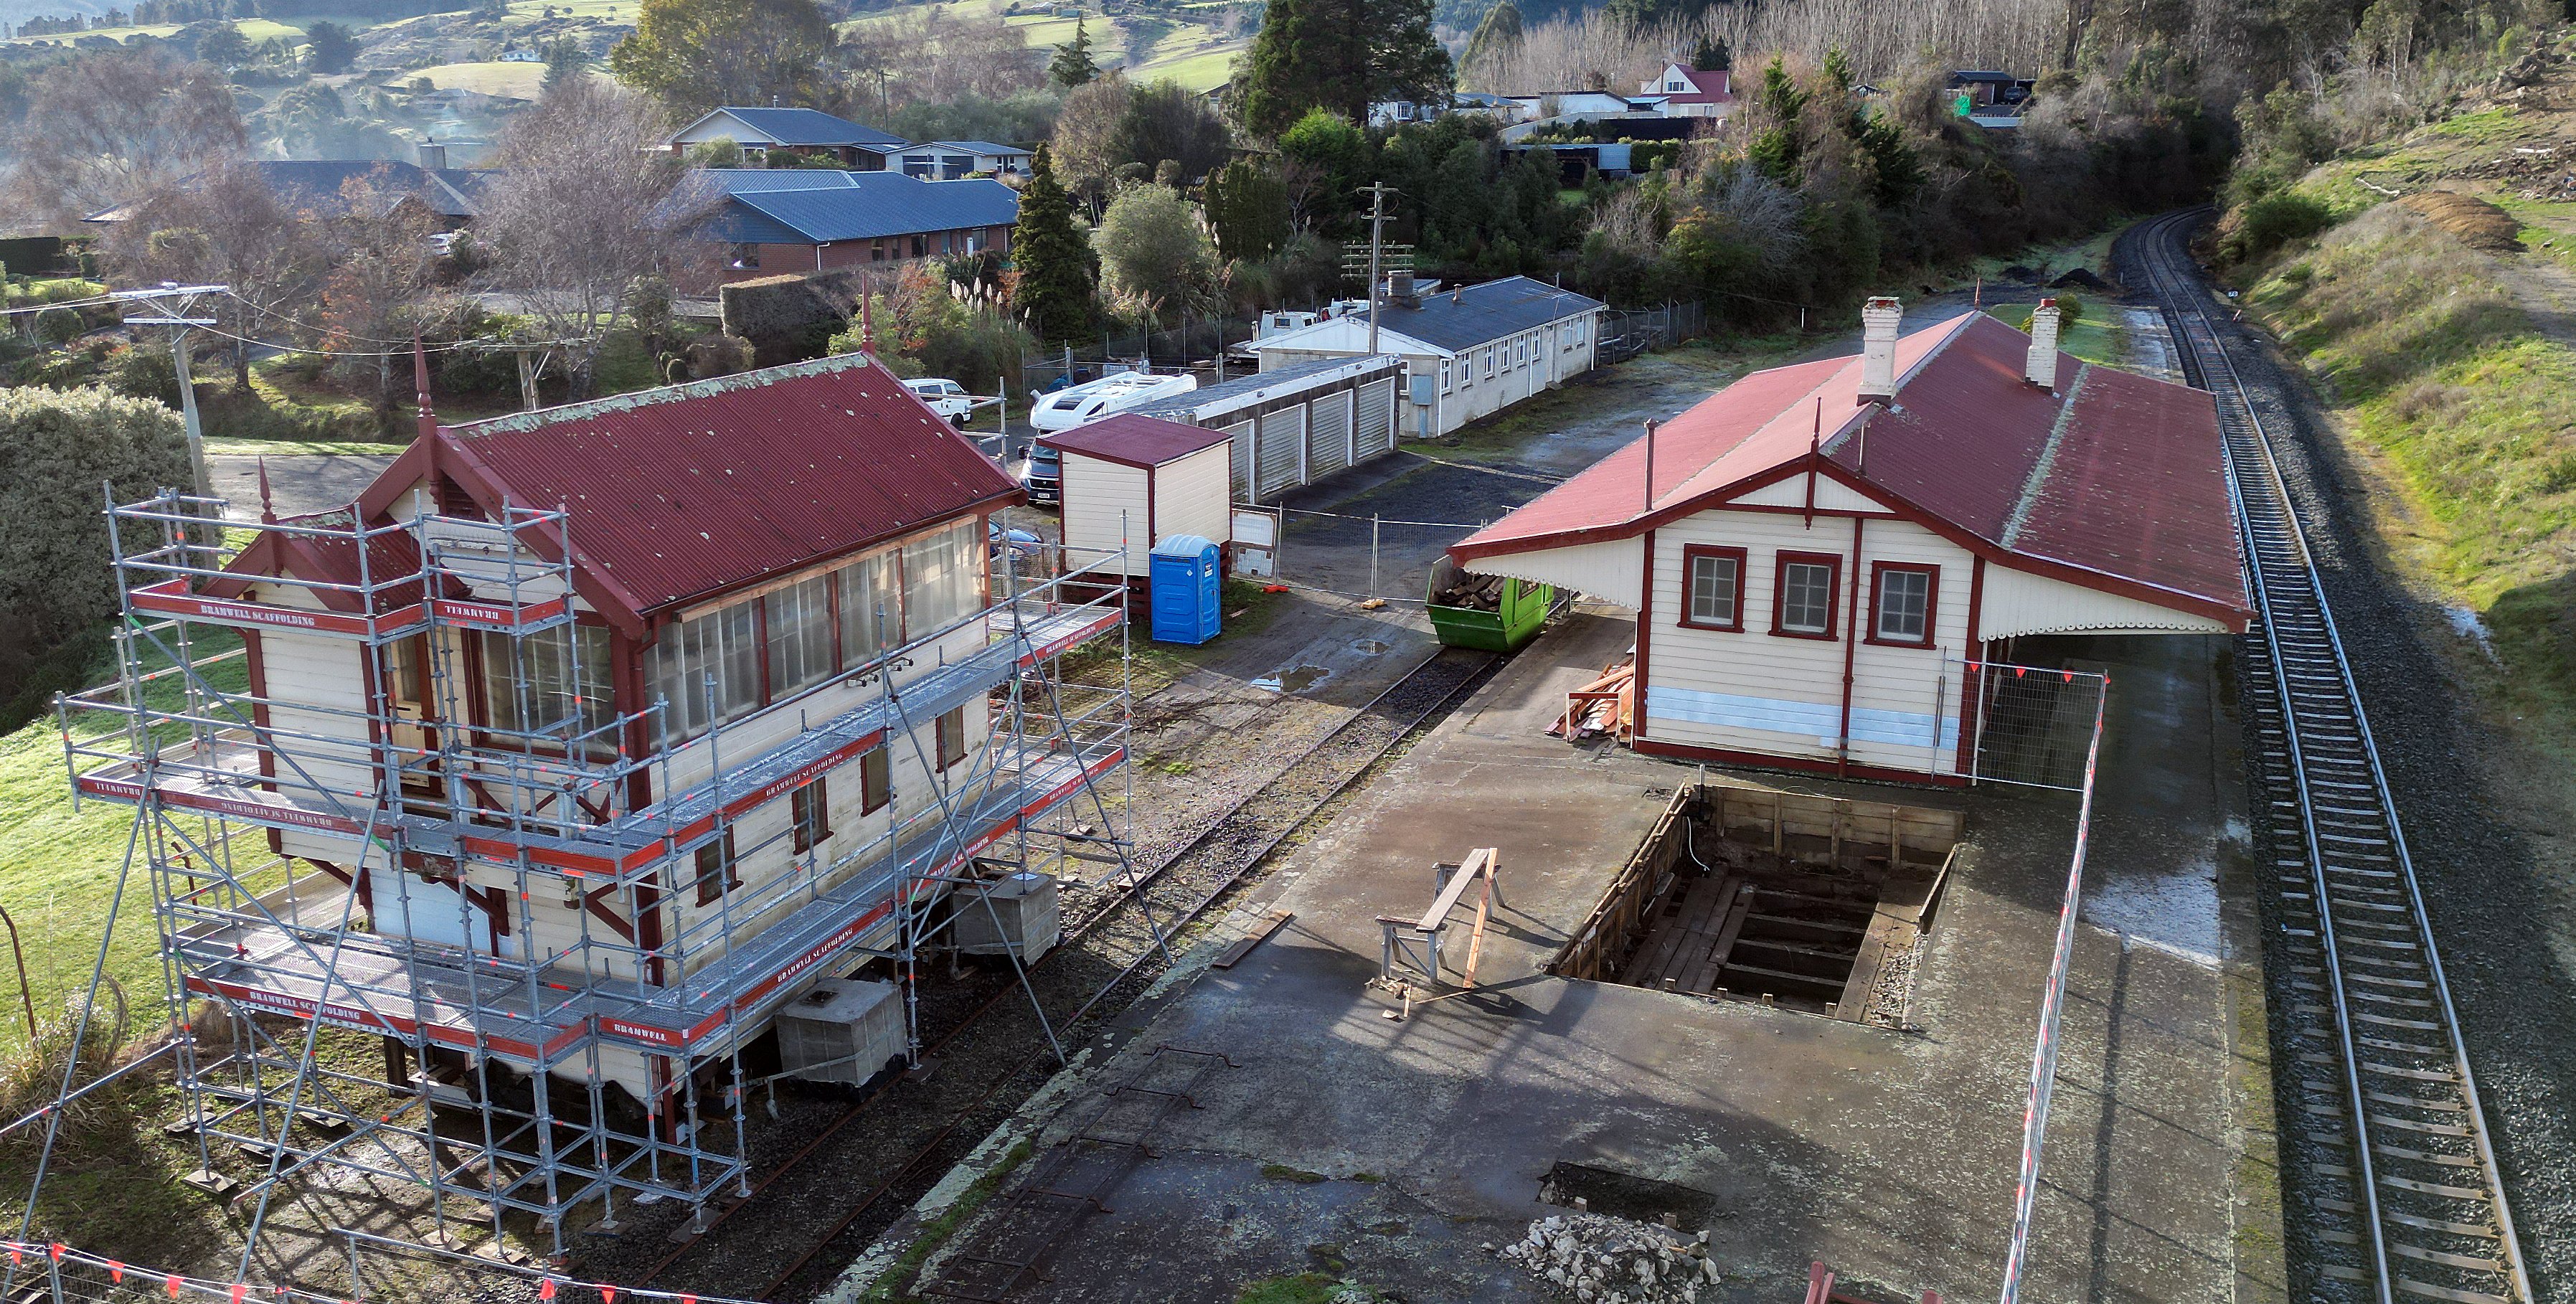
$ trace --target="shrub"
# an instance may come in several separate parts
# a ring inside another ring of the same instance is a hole
[[[116,609],[102,499],[103,482],[119,500],[140,499],[162,487],[194,485],[180,416],[157,403],[94,387],[67,391],[32,388],[0,390],[0,519],[10,527],[0,533],[0,698],[15,697],[14,687],[35,661]],[[128,547],[154,546],[159,540],[128,539]]]
[[[733,374],[752,369],[757,352],[751,342],[739,336],[717,333],[702,336],[690,342],[686,350],[689,374],[692,379],[706,379]]]
[[[2262,257],[2291,242],[2315,236],[2334,224],[2331,212],[2322,201],[2296,191],[2279,191],[2249,202],[2236,211],[2233,229],[2222,237],[2221,255],[2231,261],[2241,262]]]

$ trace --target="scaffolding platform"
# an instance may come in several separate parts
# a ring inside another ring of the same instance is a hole
[[[128,803],[142,800],[148,763],[154,798],[172,807],[354,840],[400,834],[411,848],[425,854],[477,858],[500,864],[527,863],[577,878],[623,883],[712,837],[720,819],[731,819],[877,747],[908,720],[918,724],[992,690],[1014,675],[1120,627],[1119,610],[1092,606],[1018,613],[1007,605],[987,615],[988,645],[973,656],[932,669],[908,682],[899,698],[877,699],[805,730],[763,755],[723,768],[709,781],[609,822],[527,821],[511,831],[469,831],[444,818],[375,809],[374,793],[353,790],[346,801],[297,773],[278,773],[275,746],[262,746],[251,729],[231,729],[159,747],[148,761],[124,746],[73,743],[74,787],[83,796]],[[353,739],[319,738],[304,758],[317,764],[372,765],[380,746]],[[673,754],[711,745],[702,738]]]

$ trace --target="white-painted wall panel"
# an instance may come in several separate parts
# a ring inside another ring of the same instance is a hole
[[[1838,511],[1884,513],[1892,511],[1887,505],[1841,482],[1825,476],[1814,476],[1814,508]],[[1800,508],[1810,505],[1807,498],[1810,475],[1798,474],[1735,497],[1731,502],[1749,505]]]
[[[1230,446],[1218,445],[1183,456],[1154,469],[1156,542],[1179,535],[1198,535],[1222,545],[1230,541]]]
[[[1062,456],[1063,492],[1062,514],[1065,543],[1076,549],[1117,550],[1126,539],[1125,574],[1142,575],[1149,573],[1147,477],[1146,470],[1066,451]],[[1075,553],[1076,561],[1089,561],[1090,554]]]
[[[1554,585],[1561,589],[1587,594],[1602,602],[1634,609],[1639,605],[1642,547],[1640,539],[1623,539],[1479,559],[1463,567],[1472,574],[1505,576]]]
[[[2208,617],[1999,565],[1989,565],[1981,604],[1980,637],[1990,640],[2029,634],[2076,632],[2103,633],[2226,633],[2226,625]]]
[[[1966,610],[1972,560],[1966,551],[1912,522],[1875,519],[1864,523],[1857,564],[1853,555],[1853,519],[1819,517],[1811,527],[1795,515],[1707,511],[1657,529],[1645,707],[1646,737],[1668,742],[1820,760],[1839,754],[1846,656],[1853,676],[1850,760],[1858,764],[1933,773],[1954,771],[1959,707],[1957,662],[1966,644]],[[1870,567],[1882,561],[1939,567],[1931,648],[1874,645],[1865,641],[1871,613]],[[1771,635],[1779,551],[1834,554],[1842,563],[1836,598],[1836,636],[1832,641]],[[1682,550],[1691,543],[1747,549],[1742,631],[1717,631],[1682,626]]]

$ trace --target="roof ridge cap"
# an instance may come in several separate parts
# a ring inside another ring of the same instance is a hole
[[[2039,456],[2034,462],[2014,507],[1997,542],[2008,550],[2013,550],[2035,504],[2037,496],[2050,474],[2083,387],[2093,369],[2092,364],[2080,362],[2077,375],[2067,390],[2061,407]]]
[[[594,415],[699,398],[810,376],[830,374],[874,364],[866,352],[835,355],[666,386],[556,405],[442,428],[449,434],[467,437],[493,433],[519,433]]]

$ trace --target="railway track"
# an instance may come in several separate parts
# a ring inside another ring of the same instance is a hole
[[[757,1181],[750,1197],[717,1213],[704,1233],[651,1265],[631,1284],[771,1299],[838,1269],[829,1251],[874,1236],[1045,1081],[1055,1068],[1046,1030],[1071,1048],[1090,1030],[1127,1008],[1181,953],[1167,941],[1222,901],[1264,860],[1395,748],[1491,672],[1499,657],[1447,652],[1435,654],[1321,736],[1161,862],[1078,908],[1062,943],[1030,968],[1029,977],[1047,1017],[1042,1028],[1023,987],[1006,975],[926,1030],[925,1075],[898,1075],[829,1118],[813,1119],[809,1139]]]
[[[2331,609],[2263,425],[2183,246],[2201,211],[2159,217],[2141,231],[2141,253],[2191,382],[2215,393],[2258,620],[2243,642],[2260,790],[2257,798],[2277,894],[2276,969],[2285,971],[2290,997],[2280,1015],[2299,1097],[2279,1110],[2302,1170],[2286,1186],[2307,1195],[2290,1213],[2313,1260],[2312,1299],[2529,1304],[2533,1297],[2459,1024],[2391,792]]]

